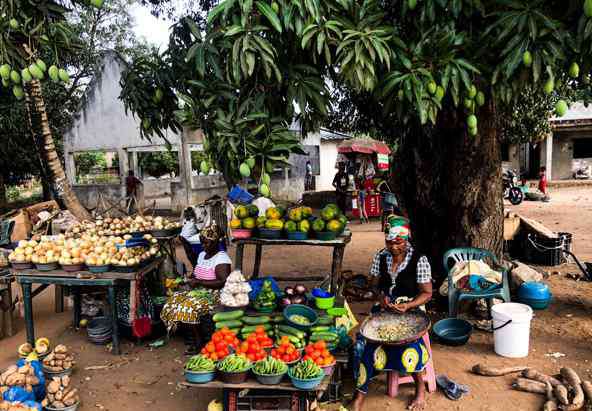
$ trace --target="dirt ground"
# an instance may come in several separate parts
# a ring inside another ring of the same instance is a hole
[[[531,349],[528,358],[513,360],[500,357],[493,352],[493,335],[476,330],[466,346],[456,348],[433,344],[433,353],[436,372],[445,374],[454,380],[470,386],[471,393],[459,402],[451,402],[438,392],[429,395],[428,410],[540,410],[544,401],[541,396],[515,391],[510,388],[512,377],[487,378],[471,375],[468,371],[474,363],[482,362],[493,365],[527,365],[552,374],[557,372],[561,366],[572,366],[586,379],[592,379],[592,351],[590,344],[592,337],[592,283],[578,282],[565,277],[568,272],[578,272],[573,264],[549,269],[553,273],[548,280],[554,297],[553,303],[548,310],[537,312],[532,324]],[[205,411],[209,400],[221,396],[220,392],[185,389],[177,384],[183,380],[181,369],[185,360],[183,342],[177,337],[164,347],[157,349],[125,342],[123,356],[113,356],[103,347],[94,346],[87,342],[84,331],[75,331],[70,327],[71,311],[60,314],[53,313],[53,293],[48,290],[34,300],[36,335],[69,345],[77,355],[78,365],[73,377],[81,392],[84,410],[104,409],[133,411],[148,409],[154,410]],[[592,261],[592,188],[566,188],[552,192],[552,201],[548,203],[526,202],[514,209],[518,212],[541,221],[553,230],[573,232],[575,253],[583,260]],[[322,249],[296,249],[284,247],[264,251],[262,272],[269,275],[280,274],[310,274],[327,273],[330,267],[330,251]],[[353,240],[346,250],[344,268],[358,272],[367,272],[373,254],[383,243],[378,224],[362,225],[352,223]],[[403,409],[413,392],[412,387],[404,387],[396,400],[386,397],[384,378],[379,378],[372,385],[366,409]],[[13,337],[0,340],[0,367],[4,368],[15,360],[16,347],[25,340],[23,319],[17,319],[18,333]],[[252,267],[253,249],[246,253],[246,267]],[[111,365],[107,370],[84,370],[97,365]],[[354,306],[362,319],[365,310],[363,306]],[[552,352],[566,355],[556,359],[550,356]]]

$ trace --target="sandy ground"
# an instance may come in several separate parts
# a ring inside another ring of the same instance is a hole
[[[548,279],[555,299],[548,310],[537,312],[532,324],[531,351],[527,359],[513,360],[500,357],[493,352],[493,336],[476,330],[466,346],[456,348],[433,344],[433,355],[437,373],[443,373],[455,380],[470,386],[471,393],[459,402],[448,401],[440,392],[429,395],[428,410],[540,410],[544,401],[541,396],[510,390],[512,377],[489,378],[472,376],[468,371],[474,363],[483,362],[494,365],[527,365],[548,373],[556,373],[561,366],[573,366],[585,379],[592,379],[592,350],[590,346],[592,335],[592,283],[578,282],[565,277],[567,272],[577,272],[573,265],[566,265],[549,270],[557,272]],[[53,314],[53,293],[48,290],[34,300],[36,335],[49,337],[53,341],[68,344],[77,355],[78,365],[73,377],[80,389],[84,410],[102,409],[134,411],[148,409],[157,410],[206,411],[208,400],[220,396],[221,392],[184,389],[177,384],[182,381],[183,345],[181,338],[175,338],[165,347],[156,349],[124,342],[124,356],[114,357],[104,348],[87,343],[83,332],[70,328],[71,312]],[[554,230],[574,233],[574,251],[583,260],[592,260],[592,189],[578,188],[554,190],[551,203],[525,202],[514,210],[541,221]],[[266,274],[310,274],[327,273],[330,267],[330,250],[280,247],[265,251],[262,271]],[[353,242],[346,250],[344,268],[359,272],[367,272],[373,253],[381,246],[383,239],[377,224],[361,225],[352,223]],[[384,378],[379,378],[372,385],[366,409],[403,409],[413,392],[412,387],[404,387],[396,400],[386,397]],[[14,361],[16,346],[25,340],[24,323],[17,318],[17,336],[0,340],[0,367],[4,368]],[[91,371],[84,367],[110,364],[108,369]],[[246,252],[246,267],[252,266],[253,250]],[[566,355],[558,359],[547,356],[551,353],[561,353]],[[365,307],[356,305],[355,310],[363,315]]]

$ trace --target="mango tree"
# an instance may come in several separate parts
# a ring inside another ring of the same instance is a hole
[[[179,110],[157,114],[167,121],[146,123],[152,129],[188,123],[205,130],[210,147],[236,149],[236,163],[257,152],[251,150],[243,126],[249,124],[254,133],[263,125],[261,141],[268,137],[270,119],[288,121],[299,115],[305,130],[315,129],[326,118],[332,103],[329,90],[348,95],[355,104],[349,108],[353,118],[362,113],[369,129],[390,128],[389,137],[397,136],[399,159],[392,170],[398,175],[403,201],[411,217],[416,244],[438,266],[443,251],[450,246],[480,246],[501,253],[503,218],[500,142],[503,132],[513,120],[525,94],[544,95],[559,116],[566,113],[569,89],[587,88],[592,60],[592,1],[574,0],[402,0],[386,2],[375,0],[277,0],[273,1],[223,0],[209,12],[206,26],[202,31],[188,18],[178,24],[167,52],[168,63],[152,71],[165,81],[155,81],[152,73],[147,75],[156,87],[163,87]],[[154,110],[149,93],[143,99],[124,97],[129,108],[143,116]],[[229,146],[220,143],[228,138]]]

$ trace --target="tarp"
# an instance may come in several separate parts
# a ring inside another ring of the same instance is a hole
[[[384,154],[388,155],[391,151],[389,147],[385,143],[372,139],[367,138],[365,139],[353,139],[344,141],[338,145],[338,153],[360,153],[371,154],[375,153],[380,154]]]

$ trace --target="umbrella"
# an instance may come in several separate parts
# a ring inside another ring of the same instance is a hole
[[[391,151],[389,147],[385,143],[372,139],[352,139],[343,141],[338,147],[338,153],[362,153],[369,154],[376,153],[388,155]]]

